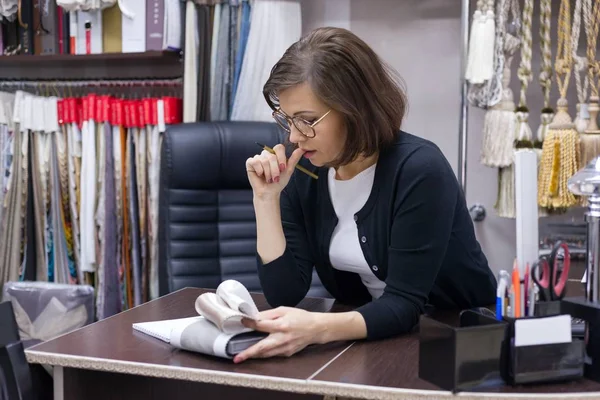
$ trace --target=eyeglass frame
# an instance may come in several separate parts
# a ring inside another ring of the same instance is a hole
[[[308,138],[313,138],[316,136],[316,132],[314,128],[317,124],[323,120],[332,110],[331,108],[322,116],[312,123],[310,123],[303,118],[299,116],[290,117],[283,112],[281,108],[276,108],[272,113],[273,118],[279,126],[287,132],[291,133],[291,125],[293,124],[300,133],[304,136]],[[303,132],[298,127],[295,122],[296,119],[300,120],[309,127],[310,127],[314,135],[309,136]],[[278,114],[284,117],[288,123],[290,129],[288,129],[282,125],[279,121],[274,115]]]

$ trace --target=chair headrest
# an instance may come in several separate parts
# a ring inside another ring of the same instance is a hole
[[[250,189],[246,173],[245,163],[247,159],[261,152],[258,142],[272,147],[278,143],[282,143],[285,137],[283,132],[276,123],[260,122],[229,121],[225,122],[211,122],[189,123],[169,127],[165,134],[161,155],[161,175],[167,178],[169,187],[180,189]]]

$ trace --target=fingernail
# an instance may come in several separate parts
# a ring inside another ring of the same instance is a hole
[[[286,169],[286,165],[284,163],[280,163],[282,164],[279,164],[280,171],[282,172]]]
[[[274,182],[278,183],[280,179],[280,177],[278,176],[274,178]]]

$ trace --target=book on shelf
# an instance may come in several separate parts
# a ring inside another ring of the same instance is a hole
[[[195,301],[195,309],[199,316],[164,320],[134,323],[131,328],[154,338],[170,344],[174,347],[185,350],[223,358],[231,358],[266,337],[266,333],[254,331],[242,325],[242,318],[257,320],[259,311],[249,292],[240,282],[233,280],[226,280],[219,285],[215,293],[209,292],[201,294]]]

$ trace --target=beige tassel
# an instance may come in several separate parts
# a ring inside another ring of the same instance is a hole
[[[510,159],[512,163],[500,169],[498,174],[499,186],[495,208],[499,216],[507,218],[515,218],[516,214],[514,177],[514,150],[520,148],[529,148],[533,147],[532,135],[528,120],[529,111],[526,105],[526,94],[528,85],[532,78],[531,71],[531,21],[533,10],[533,0],[524,0],[522,19],[522,29],[520,33],[520,40],[521,60],[517,75],[521,83],[520,88],[520,97],[519,104],[514,113],[514,118],[516,122],[509,145]],[[518,10],[512,10],[516,15]]]
[[[494,205],[495,210],[500,218],[515,218],[516,216],[514,184],[514,163],[509,166],[498,169],[498,190],[497,199]]]
[[[581,134],[585,132],[588,127],[590,118],[588,108],[588,104],[584,103],[577,103],[577,114],[574,122],[576,130]]]
[[[489,109],[486,113],[484,120],[483,135],[480,160],[482,164],[491,167],[505,167],[511,165],[514,159],[513,150],[514,133],[516,125],[515,106],[513,93],[509,86],[511,78],[511,66],[514,55],[519,46],[520,41],[508,33],[505,37],[504,50],[505,62],[502,77],[502,96],[500,102]]]
[[[580,133],[581,146],[580,151],[580,165],[586,165],[593,159],[600,155],[600,131],[597,124],[597,120],[599,109],[598,101],[599,99],[598,88],[595,82],[598,76],[598,63],[596,60],[596,47],[600,21],[600,3],[594,1],[592,5],[589,1],[585,3],[583,7],[587,34],[586,62],[580,61],[578,67],[587,67],[587,81],[583,83],[589,83],[591,92],[587,109],[588,115],[587,127],[583,129],[577,129]],[[578,86],[578,95],[581,99],[585,94],[584,89]],[[576,5],[580,2],[582,0],[577,0]],[[585,126],[583,122],[581,125]],[[582,92],[581,96],[579,92]]]
[[[600,109],[598,105],[598,97],[591,96],[589,106],[589,117],[587,129],[580,135],[581,143],[581,165],[586,165],[600,154],[600,130],[597,124],[597,116]]]
[[[505,167],[511,165],[513,161],[513,133],[516,127],[515,106],[512,92],[510,88],[504,88],[501,101],[485,113],[481,155],[481,163],[489,167]]]

